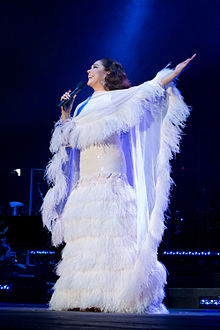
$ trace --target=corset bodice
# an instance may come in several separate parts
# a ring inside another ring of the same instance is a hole
[[[126,174],[126,165],[124,155],[120,142],[120,138],[116,135],[112,136],[102,144],[92,145],[85,149],[80,152],[80,178],[87,176],[98,175],[96,174],[104,175],[113,173],[120,174]]]

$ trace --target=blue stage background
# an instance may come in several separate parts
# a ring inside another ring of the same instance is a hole
[[[219,173],[220,158],[219,147],[219,62],[220,49],[219,36],[219,16],[220,2],[216,0],[188,1],[163,0],[96,1],[7,1],[1,2],[1,80],[1,113],[0,130],[1,152],[1,175],[0,206],[7,209],[9,201],[16,200],[28,204],[29,184],[28,177],[17,179],[10,178],[11,170],[17,168],[26,169],[35,168],[44,169],[50,156],[48,148],[52,129],[60,114],[57,104],[63,92],[74,87],[81,80],[87,81],[87,70],[95,60],[105,57],[113,57],[124,65],[128,77],[134,86],[154,77],[157,72],[169,63],[173,66],[197,52],[197,57],[193,64],[181,77],[178,85],[187,103],[192,106],[192,112],[185,130],[180,154],[173,163],[173,177],[176,184],[172,192],[171,215],[176,214],[178,222],[180,213],[189,234],[202,231],[200,237],[206,236],[207,228],[211,227],[211,231],[220,230],[219,205],[220,190]],[[87,87],[77,98],[76,104],[93,92]],[[42,193],[46,189],[42,182]]]

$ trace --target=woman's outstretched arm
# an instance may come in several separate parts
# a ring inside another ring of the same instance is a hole
[[[195,54],[190,58],[178,64],[174,70],[169,74],[163,78],[160,82],[160,85],[164,86],[164,87],[168,85],[176,78],[185,70],[192,64],[192,60],[195,58],[196,54]]]

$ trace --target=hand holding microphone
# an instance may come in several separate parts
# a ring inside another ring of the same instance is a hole
[[[60,100],[61,101],[58,105],[60,108],[61,106],[62,117],[62,121],[64,125],[65,121],[69,119],[71,110],[72,110],[73,104],[74,101],[79,91],[81,91],[86,85],[86,83],[84,82],[80,82],[76,85],[78,86],[71,92],[71,90],[63,94]]]
[[[63,95],[60,100],[61,101],[58,106],[62,108],[60,109],[63,111],[70,112],[72,108],[73,103],[77,94],[86,86],[86,83],[81,81],[81,82],[78,83],[76,88],[72,91],[70,90],[64,94]]]
[[[61,105],[61,111],[64,112],[62,111],[69,113],[71,112],[73,105],[73,103],[77,95],[75,93],[75,95],[71,97],[70,92],[71,94],[71,90],[67,91],[69,92],[64,93],[60,99],[60,100],[63,105]]]

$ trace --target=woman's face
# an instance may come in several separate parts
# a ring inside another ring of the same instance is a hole
[[[104,85],[103,87],[103,82],[108,72],[106,72],[104,67],[102,64],[101,60],[99,60],[95,62],[87,72],[88,72],[88,80],[87,85],[91,87],[96,91],[101,90],[105,90]]]

